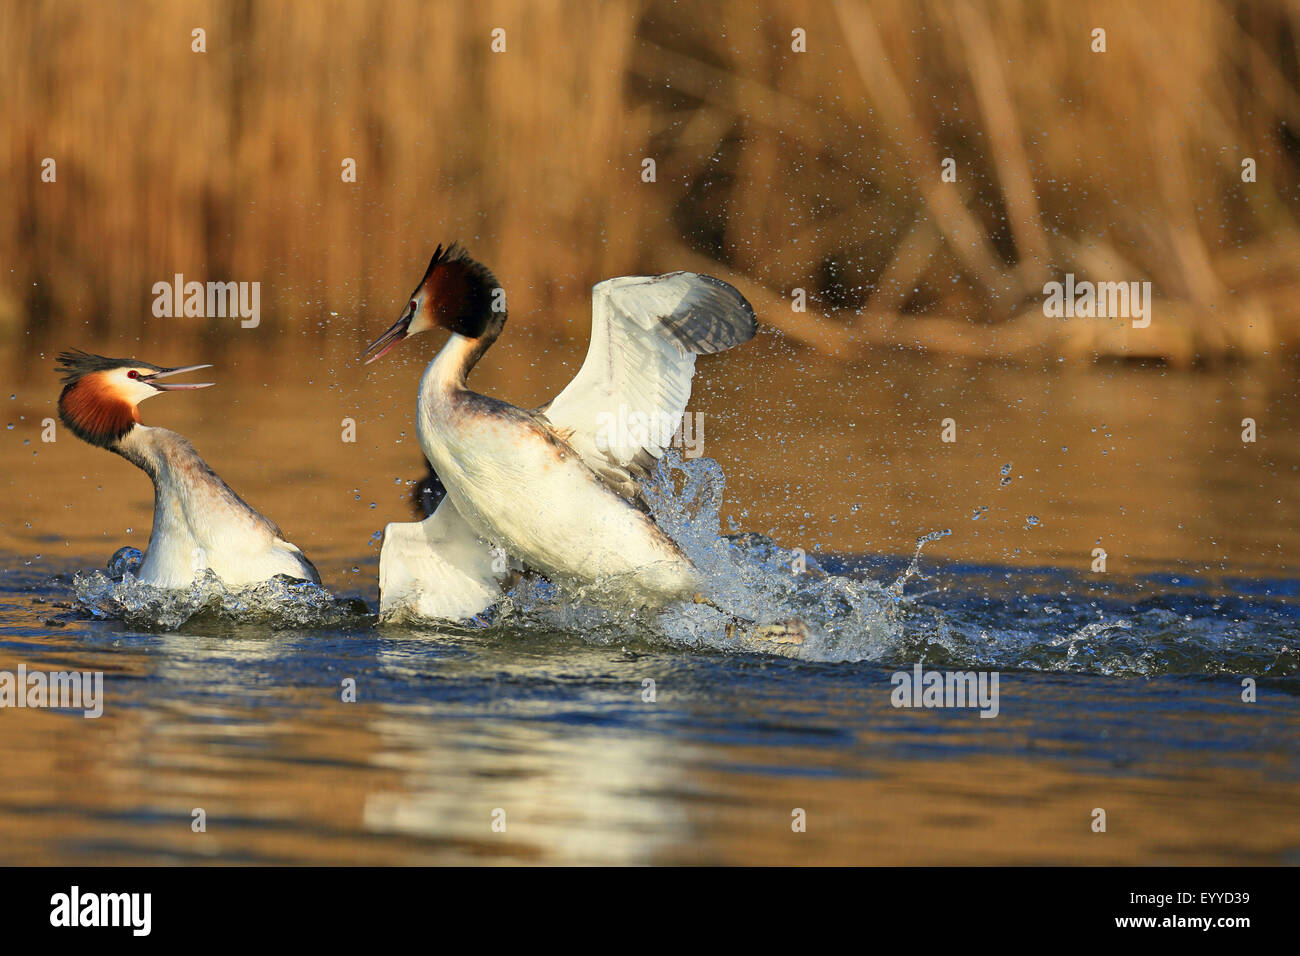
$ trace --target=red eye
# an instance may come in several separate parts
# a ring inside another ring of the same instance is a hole
[[[139,377],[139,373],[133,369],[128,371],[128,377],[132,379],[136,379]]]

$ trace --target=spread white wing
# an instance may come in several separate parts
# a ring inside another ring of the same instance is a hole
[[[682,419],[689,398],[696,355],[721,352],[751,339],[758,328],[753,308],[736,289],[719,279],[688,272],[676,272],[654,277],[633,276],[610,279],[594,286],[592,333],[587,357],[577,375],[541,413],[565,437],[588,465],[625,494],[635,494],[636,478],[643,477],[667,448]]]
[[[458,621],[470,618],[496,603],[503,594],[502,577],[494,569],[496,554],[489,544],[476,535],[448,498],[444,498],[431,516],[418,523],[391,523],[386,526],[380,559],[380,620],[431,619]]]

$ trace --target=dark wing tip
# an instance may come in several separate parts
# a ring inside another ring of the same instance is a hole
[[[446,494],[445,488],[431,463],[426,458],[427,474],[415,484],[411,498],[411,503],[416,516],[420,519],[426,518],[433,514]]]
[[[661,278],[687,277],[690,283],[686,294],[672,314],[663,318],[665,324],[679,342],[696,354],[712,354],[730,349],[753,338],[759,325],[753,307],[735,287],[720,279],[707,275],[684,273],[671,273]]]

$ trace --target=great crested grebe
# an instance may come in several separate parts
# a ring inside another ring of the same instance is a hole
[[[138,403],[164,391],[200,389],[213,383],[185,384],[160,382],[170,376],[210,367],[204,364],[170,369],[132,359],[112,359],[74,350],[61,353],[57,360],[65,384],[59,399],[59,417],[83,441],[114,452],[144,470],[155,488],[154,520],[147,552],[137,574],[140,582],[166,589],[185,589],[203,569],[212,569],[228,587],[261,583],[280,574],[320,584],[318,571],[296,546],[284,540],[277,526],[247,505],[204,461],[184,437],[166,429],[141,425]]]
[[[696,355],[721,352],[753,338],[758,326],[753,309],[736,289],[720,280],[687,272],[614,278],[594,286],[592,335],[586,359],[575,378],[548,405],[529,411],[467,389],[467,375],[500,334],[507,319],[493,274],[455,244],[445,250],[439,246],[400,319],[365,351],[368,365],[409,336],[441,326],[452,334],[427,368],[418,389],[417,426],[420,443],[446,493],[433,514],[423,522],[388,524],[380,557],[380,615],[404,614],[454,620],[472,617],[498,601],[519,563],[558,582],[586,587],[586,596],[599,602],[656,608],[676,601],[703,600],[701,575],[675,542],[656,524],[640,500],[640,489],[682,418],[689,397]],[[613,429],[609,422],[637,420],[665,427]]]

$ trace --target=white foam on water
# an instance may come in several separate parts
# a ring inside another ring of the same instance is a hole
[[[710,458],[685,459],[671,449],[644,490],[654,520],[673,538],[701,572],[705,581],[704,594],[713,604],[683,604],[658,611],[605,609],[584,603],[582,590],[567,590],[533,580],[522,581],[497,610],[492,627],[576,631],[589,640],[612,643],[630,635],[692,647],[829,661],[879,659],[897,648],[907,602],[902,586],[917,573],[921,546],[948,532],[936,532],[921,539],[911,567],[891,585],[830,574],[812,556],[782,546],[760,534],[723,534],[720,516],[725,480],[721,467]],[[766,626],[798,622],[805,639],[800,645],[763,640]]]
[[[75,575],[73,585],[76,608],[96,618],[122,620],[134,627],[150,630],[173,630],[190,621],[199,619],[230,623],[264,625],[275,629],[335,626],[367,613],[361,602],[337,598],[322,586],[283,576],[252,586],[230,589],[210,570],[205,571],[186,590],[164,590],[142,583],[128,570],[118,578],[98,570]]]

